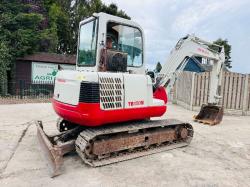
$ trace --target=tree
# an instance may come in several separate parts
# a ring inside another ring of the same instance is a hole
[[[11,56],[8,48],[6,43],[4,41],[0,41],[0,95],[5,95],[6,93],[7,87],[6,83],[7,77],[7,71],[9,70],[9,66],[11,61]]]
[[[113,3],[109,5],[106,5],[101,2],[101,0],[88,0],[90,1],[79,0],[71,1],[74,3],[66,3],[70,1],[66,0],[61,0],[60,3],[56,3],[57,6],[62,8],[60,9],[63,10],[63,16],[61,15],[57,18],[58,40],[58,48],[57,52],[61,53],[76,54],[77,46],[78,31],[79,27],[79,22],[90,16],[94,13],[103,12],[105,12],[109,14],[119,16],[127,19],[131,19],[130,18],[124,11],[118,9],[117,5]],[[50,8],[51,10],[51,5]],[[67,24],[62,24],[65,23]]]
[[[231,63],[232,62],[231,59],[231,45],[229,44],[227,39],[222,39],[220,38],[218,39],[212,43],[222,46],[224,46],[225,54],[226,58],[225,62],[225,66],[229,68],[232,68]],[[210,48],[215,49],[217,48],[213,46]]]
[[[95,12],[103,12],[129,19],[131,18],[123,11],[118,9],[117,5],[113,3],[109,5],[105,5],[101,0],[40,0],[33,1],[27,0],[13,0],[11,1],[5,0],[0,1],[0,31],[1,37],[4,37],[6,41],[10,41],[9,46],[19,53],[15,55],[17,57],[39,51],[44,52],[53,52],[67,54],[76,54],[78,33],[79,22],[84,19],[90,16]]]
[[[44,12],[36,7],[32,6],[29,4],[22,3],[25,1],[15,0],[10,1],[4,0],[0,2],[0,43],[3,48],[5,52],[3,54],[5,57],[8,52],[8,57],[1,59],[1,72],[6,71],[6,69],[13,69],[15,59],[24,55],[32,53],[39,50],[39,46],[42,34],[44,30],[42,24],[44,20],[44,16],[40,13]],[[6,81],[6,77],[5,75],[1,77]]]
[[[114,15],[127,19],[132,19],[122,10],[118,10],[118,8],[116,4],[112,3],[111,4],[107,6],[108,5],[103,4],[102,9],[101,7],[101,11],[109,14]]]
[[[11,62],[3,63],[13,70],[14,68],[14,62],[17,57],[19,57],[36,52],[52,52],[64,54],[76,54],[77,50],[77,43],[79,22],[87,17],[91,16],[95,12],[107,12],[107,13],[130,19],[128,15],[123,11],[118,9],[118,7],[114,4],[107,5],[103,4],[101,0],[38,0],[34,1],[26,0],[0,0],[0,44],[5,46],[4,49],[9,52]]]
[[[159,73],[161,71],[162,67],[161,63],[159,62],[158,62],[155,69],[155,72]]]
[[[10,52],[14,57],[18,57],[35,52],[40,50],[40,42],[42,38],[47,36],[45,34],[47,25],[43,23],[47,20],[45,20],[44,11],[45,11],[40,1],[34,1],[34,4],[28,2],[31,1],[19,0],[15,0],[9,1],[5,0],[0,3],[1,20],[0,35],[0,40],[4,40],[7,41]]]

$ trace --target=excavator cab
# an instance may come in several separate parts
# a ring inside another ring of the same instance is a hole
[[[103,13],[98,13],[89,18],[80,22],[79,29],[78,49],[76,69],[78,71],[101,72],[127,72],[135,74],[145,75],[144,50],[144,35],[143,30],[140,25],[130,20],[110,15]]]

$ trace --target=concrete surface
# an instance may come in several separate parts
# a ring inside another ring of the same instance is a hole
[[[38,119],[44,121],[45,131],[51,133],[56,132],[55,126],[56,116],[50,104],[21,104],[17,105],[0,105],[0,186],[207,186],[211,187],[224,186],[250,186],[250,116],[224,116],[224,120],[220,125],[212,127],[193,122],[191,117],[196,113],[184,109],[175,105],[169,105],[168,111],[163,118],[175,118],[192,123],[195,134],[190,146],[156,154],[136,159],[97,168],[93,168],[86,166],[76,154],[66,155],[64,163],[64,173],[56,178],[50,178],[48,175],[48,170],[42,154],[40,150],[36,136],[36,128],[32,121]]]

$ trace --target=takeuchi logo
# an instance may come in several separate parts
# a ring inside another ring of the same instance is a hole
[[[207,54],[209,54],[209,50],[208,52],[207,50],[202,48],[198,48],[197,50],[202,53],[205,54],[209,55]]]
[[[127,105],[131,106],[135,106],[144,105],[144,101],[131,101],[127,103],[129,104]]]

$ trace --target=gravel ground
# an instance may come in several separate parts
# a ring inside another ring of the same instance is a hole
[[[11,98],[2,98],[1,96],[0,101],[0,105],[18,104],[34,103],[49,103],[51,99],[49,98],[25,98],[21,99],[13,97]]]
[[[84,164],[79,157],[75,154],[65,156],[64,167],[64,173],[56,178],[50,178],[48,175],[48,170],[42,154],[40,150],[36,136],[36,129],[33,120],[43,120],[45,130],[50,134],[56,132],[55,123],[57,117],[50,104],[41,103],[39,104],[0,105],[0,180],[0,186],[203,186],[215,187],[220,186],[250,186],[250,116],[224,116],[223,122],[219,125],[213,127],[193,122],[191,118],[195,113],[184,109],[175,105],[169,105],[168,112],[161,118],[175,118],[184,121],[189,122],[193,125],[195,134],[190,146],[156,154],[136,159],[97,168],[92,168]]]

